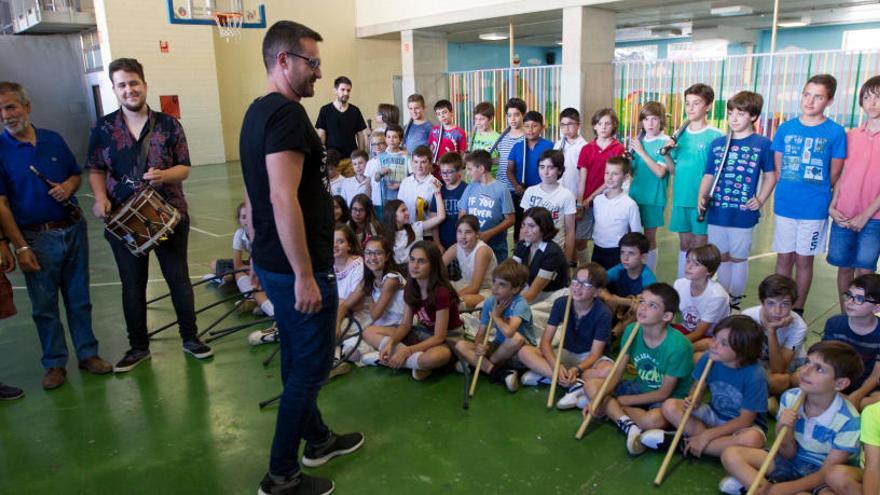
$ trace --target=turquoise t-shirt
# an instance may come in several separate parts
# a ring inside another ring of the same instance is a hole
[[[634,154],[633,165],[633,177],[629,192],[630,197],[640,205],[666,206],[666,193],[669,177],[667,173],[661,180],[657,177],[639,155]],[[652,138],[643,138],[642,144],[645,151],[654,161],[665,167],[665,160],[658,150],[670,139],[664,133]]]
[[[683,398],[688,395],[692,382],[691,374],[694,366],[692,345],[684,335],[670,326],[667,326],[665,339],[656,348],[651,348],[646,345],[643,336],[644,330],[640,328],[639,333],[634,340],[628,352],[630,359],[638,373],[636,379],[640,393],[647,393],[660,389],[665,375],[679,378],[672,395],[673,398]],[[630,324],[625,330],[622,342],[626,342],[634,325]]]
[[[700,130],[693,132],[688,129],[680,136],[676,148],[672,151],[671,156],[675,163],[675,172],[673,180],[673,206],[696,208],[697,204],[697,197],[699,193],[699,187],[702,180],[707,158],[712,141],[723,135],[721,131],[711,126],[707,126]]]

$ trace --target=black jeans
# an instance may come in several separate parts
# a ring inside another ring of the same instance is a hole
[[[194,298],[188,269],[187,256],[189,225],[189,217],[184,215],[168,239],[159,243],[153,251],[158,259],[164,277],[168,285],[178,322],[180,336],[184,341],[195,338],[197,334],[196,318],[194,310]],[[149,273],[149,256],[135,256],[129,251],[124,242],[117,239],[105,231],[105,235],[110,245],[114,255],[122,285],[122,296],[123,310],[131,349],[145,350],[149,349],[149,339],[147,325],[146,289]]]

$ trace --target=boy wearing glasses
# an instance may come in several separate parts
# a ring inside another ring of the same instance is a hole
[[[440,172],[444,186],[441,190],[441,195],[445,205],[447,215],[445,220],[438,226],[434,230],[433,238],[441,244],[441,253],[457,242],[456,233],[456,228],[459,217],[459,208],[458,203],[467,186],[461,179],[461,171],[463,164],[461,155],[456,152],[451,152],[440,157],[439,162]],[[429,211],[432,217],[437,211],[437,201],[432,198]]]
[[[851,403],[861,410],[869,404],[880,401],[880,336],[880,319],[874,314],[880,311],[880,274],[872,274],[861,275],[854,279],[842,296],[846,313],[831,317],[826,322],[822,340],[832,340],[844,342],[852,346],[863,360],[864,371],[844,392]]]
[[[561,138],[554,145],[554,150],[563,151],[565,170],[560,180],[560,182],[563,186],[574,194],[578,194],[579,178],[578,162],[582,148],[588,143],[580,134],[580,115],[578,110],[569,107],[561,111],[559,123]]]

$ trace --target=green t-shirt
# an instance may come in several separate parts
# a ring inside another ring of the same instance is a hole
[[[471,142],[468,151],[481,150],[489,151],[495,143],[500,135],[499,133],[493,130],[485,133],[479,133],[475,130],[471,135]],[[491,153],[492,158],[498,158],[498,149],[497,148]]]
[[[660,179],[656,176],[638,154],[634,154],[633,165],[633,177],[629,192],[630,197],[640,205],[665,206],[669,174]],[[641,141],[645,151],[655,162],[665,167],[666,163],[663,157],[659,153],[659,149],[670,139],[664,133],[652,138],[646,138]]]
[[[657,348],[648,347],[643,338],[643,329],[639,328],[639,333],[633,341],[628,353],[637,373],[637,383],[639,387],[640,393],[647,393],[660,389],[664,375],[679,378],[671,397],[678,398],[686,397],[690,389],[692,381],[691,375],[694,367],[692,345],[685,336],[670,326],[666,326],[666,336]],[[626,342],[634,325],[630,324],[624,333],[622,342]]]
[[[861,428],[860,439],[863,444],[880,447],[880,403],[874,403],[863,410],[861,414]]]
[[[694,132],[687,130],[680,136],[676,148],[672,151],[671,156],[675,163],[675,172],[673,180],[673,206],[696,208],[700,183],[703,177],[711,142],[722,135],[721,131],[711,126],[707,126],[699,131]]]

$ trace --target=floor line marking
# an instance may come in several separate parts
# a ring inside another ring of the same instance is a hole
[[[92,283],[88,285],[91,287],[100,287],[117,286],[121,285],[121,281],[114,281],[116,282],[112,282]],[[165,278],[158,278],[154,279],[148,279],[147,283],[152,283],[165,282]],[[13,286],[13,290],[26,290],[26,286]],[[190,276],[189,278],[192,280],[201,279],[203,276]]]
[[[222,235],[213,233],[190,225],[190,229],[203,234],[211,236],[215,238],[219,238],[231,236],[228,234],[224,234]]]

